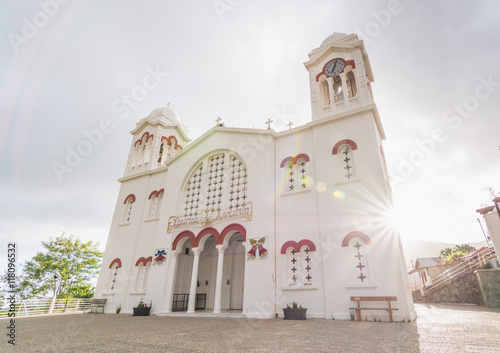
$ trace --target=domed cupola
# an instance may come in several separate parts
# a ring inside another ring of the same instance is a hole
[[[125,174],[132,174],[158,168],[164,166],[167,161],[172,158],[184,148],[191,141],[187,136],[188,131],[185,125],[181,123],[179,116],[174,110],[170,108],[170,102],[167,106],[154,109],[149,115],[138,122],[136,128],[132,130],[133,140]]]

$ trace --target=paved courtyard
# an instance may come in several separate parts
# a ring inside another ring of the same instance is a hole
[[[500,309],[463,305],[418,304],[417,308],[418,316],[417,323],[360,322],[314,319],[302,321],[286,321],[281,319],[256,320],[236,318],[148,317],[134,317],[130,315],[96,314],[72,314],[16,318],[16,347],[7,344],[7,319],[0,320],[4,330],[0,346],[2,352],[182,352],[500,352]]]

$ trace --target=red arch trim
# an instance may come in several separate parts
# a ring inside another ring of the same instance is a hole
[[[349,139],[345,139],[336,143],[332,151],[332,155],[336,155],[338,152],[339,148],[343,145],[347,144],[348,145],[353,149],[351,150],[355,150],[358,148],[356,143],[353,141]]]
[[[221,233],[221,240],[220,244],[224,243],[223,242],[223,241],[228,234],[228,233],[232,231],[236,231],[240,233],[242,237],[242,241],[245,242],[246,242],[246,230],[242,225],[235,223],[234,223],[225,227]]]
[[[132,197],[132,202],[135,202],[136,200],[136,198],[134,194],[130,194],[125,198],[124,203],[125,205],[130,197],[131,199]]]
[[[294,157],[287,157],[281,162],[280,167],[282,168],[287,165],[290,160],[295,166],[299,159],[303,159],[307,162],[311,161],[310,160],[309,156],[307,154],[301,153]]]
[[[160,194],[164,193],[164,189],[163,188],[161,189],[156,191],[156,190],[151,192],[151,193],[148,198],[149,199],[151,199],[154,194],[157,198],[158,196],[159,198]]]
[[[116,262],[118,264],[118,268],[121,268],[122,267],[122,263],[120,259],[119,258],[115,258],[110,264],[109,266],[110,270]]]
[[[357,237],[363,240],[365,244],[366,245],[370,245],[372,244],[371,240],[366,234],[359,231],[355,231],[348,233],[344,238],[342,242],[342,247],[348,247],[350,240]]]
[[[198,247],[200,242],[204,236],[208,234],[213,235],[216,240],[216,244],[222,244],[222,241],[220,233],[214,228],[210,227],[208,227],[199,232],[194,243],[193,244],[193,248]]]
[[[172,250],[176,250],[177,245],[182,238],[186,237],[190,239],[194,248],[194,246],[196,239],[195,235],[190,231],[187,231],[187,230],[178,234],[176,238],[174,240],[172,246]]]
[[[143,263],[144,267],[145,265],[146,267],[147,263],[152,261],[152,256],[147,257],[149,258],[140,257],[137,261],[135,265],[136,266],[137,266],[141,263]]]
[[[178,143],[177,138],[174,136],[172,135],[168,137],[162,136],[161,141],[167,140],[165,141],[170,144],[171,143],[171,139],[174,139],[175,142],[174,149],[178,149],[182,150],[182,148]]]
[[[311,252],[312,251],[316,251],[316,249],[315,245],[311,240],[307,239],[303,239],[298,242],[298,243],[294,241],[289,241],[285,242],[281,248],[281,254],[286,254],[287,248],[292,247],[296,252],[300,252],[300,249],[304,246],[308,246]]]
[[[146,136],[146,138],[145,142],[147,143],[149,140],[150,138],[151,140],[154,136],[153,134],[149,134],[149,132],[145,132],[141,137],[141,138],[137,140],[134,144],[134,148],[139,142],[139,145],[141,145],[143,141],[144,136]]]

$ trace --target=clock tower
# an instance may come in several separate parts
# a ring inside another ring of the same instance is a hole
[[[334,33],[325,39],[318,48],[313,50],[308,55],[310,60],[304,63],[309,73],[312,111],[312,121],[317,120],[341,113],[369,106],[374,104],[371,85],[374,80],[368,56],[363,42],[354,34]]]

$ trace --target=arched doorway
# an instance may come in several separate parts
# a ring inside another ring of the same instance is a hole
[[[223,285],[225,288],[223,292],[222,303],[222,309],[229,310],[243,310],[244,279],[245,265],[245,248],[242,242],[242,237],[240,233],[236,233],[231,236],[228,243],[228,247],[225,251],[224,268],[224,280]]]

